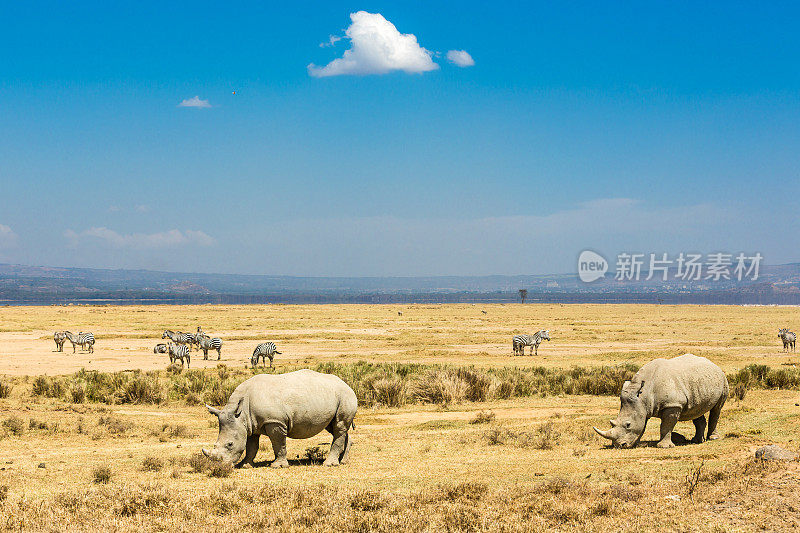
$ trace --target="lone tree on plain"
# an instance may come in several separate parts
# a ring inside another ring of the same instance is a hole
[[[521,303],[525,304],[525,300],[527,296],[528,292],[526,289],[521,289],[518,291],[521,299]]]

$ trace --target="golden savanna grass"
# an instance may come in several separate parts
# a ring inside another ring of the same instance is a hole
[[[777,334],[778,327],[796,328],[797,308],[779,307],[601,305],[539,305],[277,306],[7,307],[0,309],[0,382],[10,389],[0,403],[0,530],[147,530],[424,531],[620,531],[624,530],[701,531],[796,530],[800,525],[800,463],[757,463],[752,454],[761,444],[774,443],[795,451],[800,447],[800,393],[797,389],[750,388],[727,404],[720,423],[721,440],[667,450],[644,446],[631,450],[611,450],[591,430],[592,425],[606,426],[619,408],[615,395],[548,393],[558,387],[504,397],[502,382],[514,373],[543,366],[549,379],[561,379],[573,368],[637,367],[653,358],[690,352],[711,358],[731,376],[750,364],[767,365],[772,372],[793,370],[800,356],[783,353]],[[317,464],[330,441],[326,435],[288,444],[293,467],[276,471],[266,467],[273,454],[263,439],[256,468],[228,471],[197,457],[200,447],[216,440],[216,422],[201,404],[238,382],[251,374],[246,368],[254,346],[265,339],[278,343],[277,371],[303,367],[334,369],[352,380],[369,363],[384,364],[377,395],[357,415],[351,464],[330,470]],[[166,372],[167,357],[151,353],[164,328],[192,331],[198,326],[224,340],[222,367],[194,352],[191,366],[204,372]],[[82,368],[106,372],[140,369],[159,373],[126,374],[159,383],[161,398],[157,404],[141,399],[153,391],[135,389],[107,396],[105,404],[72,389],[85,383],[73,375]],[[458,390],[458,376],[487,381],[483,401],[469,401],[469,395],[453,393],[452,401],[419,396],[417,389],[439,380]],[[92,330],[98,338],[94,353],[54,353],[53,330]],[[541,344],[538,358],[511,356],[511,334],[549,328],[553,341]],[[54,383],[66,388],[51,395],[33,392]],[[652,420],[644,440],[657,438],[659,420]],[[676,431],[692,437],[692,423],[680,423]]]

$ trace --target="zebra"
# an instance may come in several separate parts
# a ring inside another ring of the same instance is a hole
[[[191,334],[179,332],[174,332],[168,329],[162,333],[162,339],[169,338],[172,342],[183,345],[189,344],[191,345],[194,341],[194,336]]]
[[[515,335],[512,340],[514,355],[524,355],[525,346],[531,346],[531,355],[538,355],[538,345],[544,340],[551,340],[549,334],[549,330],[541,330],[531,335]]]
[[[200,342],[202,338],[210,339],[210,337],[202,330],[201,326],[198,325],[196,333],[192,334],[188,334],[191,338],[190,349],[196,347],[200,350]]]
[[[791,332],[786,328],[779,329],[778,338],[782,339],[784,351],[788,351],[789,347],[793,351],[795,351],[796,337],[795,333]]]
[[[168,353],[169,351],[168,345],[163,343],[159,343],[154,347],[153,352],[157,354],[160,353]]]
[[[273,342],[266,342],[258,345],[254,351],[251,360],[252,366],[255,368],[258,362],[260,356],[264,365],[268,357],[270,361],[270,367],[273,367],[274,354],[282,354],[278,352],[276,346]]]
[[[80,345],[84,351],[88,347],[89,353],[93,353],[93,346],[95,342],[95,336],[90,332],[80,332],[76,335],[68,331],[63,331],[65,337],[73,344],[73,354],[76,350],[76,345]]]
[[[64,331],[56,331],[53,336],[58,352],[63,352],[63,347],[67,339]]]
[[[182,367],[184,364],[184,359],[187,368],[189,368],[190,363],[190,359],[189,348],[186,344],[178,344],[168,343],[168,353],[170,360],[171,364],[180,359]]]
[[[208,360],[208,350],[216,350],[218,353],[218,360],[222,359],[221,358],[221,350],[223,342],[220,338],[210,338],[206,336],[201,336],[197,342],[199,349],[203,351],[204,355],[204,360]]]

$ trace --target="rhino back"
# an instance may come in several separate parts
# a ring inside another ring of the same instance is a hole
[[[650,387],[653,416],[657,416],[662,409],[670,407],[681,407],[680,420],[692,420],[707,412],[728,396],[728,383],[723,371],[708,359],[688,354],[670,359],[657,359],[642,367],[644,371],[642,378],[651,380],[652,388]]]
[[[289,438],[305,438],[315,435],[325,429],[340,409],[345,408],[355,412],[356,403],[355,394],[349,386],[336,376],[319,373],[306,369],[279,375],[261,374],[253,377],[240,384],[231,396],[230,402],[237,403],[242,396],[246,398],[250,416],[255,426],[260,427],[267,423],[276,422],[286,424]]]

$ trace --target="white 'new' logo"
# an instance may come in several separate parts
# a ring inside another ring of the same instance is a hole
[[[608,263],[602,256],[590,250],[585,250],[579,255],[578,262],[578,272],[580,280],[587,283],[592,282],[604,276],[608,269]]]

